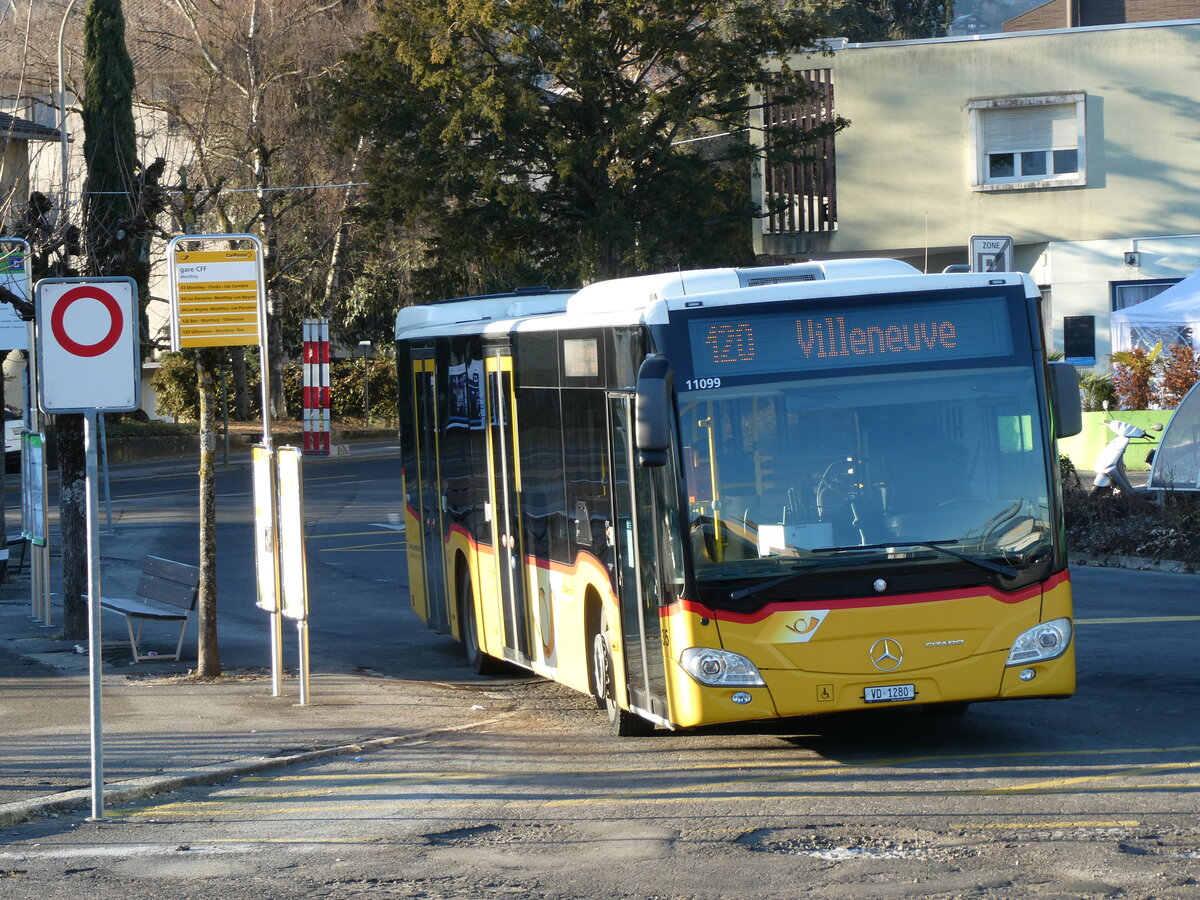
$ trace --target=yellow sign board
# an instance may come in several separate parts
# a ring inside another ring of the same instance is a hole
[[[202,347],[260,345],[263,301],[260,295],[260,263],[256,249],[236,250],[176,251],[170,263],[173,287],[173,345],[178,349]]]

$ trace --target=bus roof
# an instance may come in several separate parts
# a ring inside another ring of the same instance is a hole
[[[752,299],[756,302],[878,293],[898,290],[897,279],[914,279],[901,289],[908,291],[1023,284],[1028,297],[1037,297],[1037,288],[1025,273],[969,273],[926,275],[907,263],[892,259],[842,259],[757,267],[704,269],[639,276],[596,282],[577,291],[525,288],[506,293],[461,298],[402,308],[396,318],[396,338],[489,332],[506,333],[519,328],[565,327],[548,317],[567,316],[577,325],[650,322],[670,308],[708,304],[720,305]],[[742,292],[753,289],[753,298]]]

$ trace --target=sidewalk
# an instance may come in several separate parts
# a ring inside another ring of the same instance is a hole
[[[365,675],[316,673],[310,679],[309,706],[299,707],[299,683],[293,672],[284,682],[284,696],[272,698],[270,671],[227,666],[228,676],[203,683],[185,674],[194,666],[194,637],[181,662],[130,664],[129,649],[122,647],[104,651],[103,706],[105,805],[111,815],[114,805],[191,784],[217,783],[240,775],[336,753],[352,753],[443,730],[461,730],[493,720],[505,710],[481,691],[488,683],[457,685]],[[90,805],[90,723],[88,657],[74,651],[74,642],[55,639],[54,632],[29,617],[29,599],[20,592],[24,581],[4,585],[0,608],[0,717],[0,828],[37,815]]]
[[[221,618],[221,664],[228,674],[214,681],[198,681],[189,675],[196,663],[196,624],[189,623],[182,661],[148,661],[133,666],[127,643],[125,625],[120,616],[104,615],[103,715],[105,802],[107,814],[119,816],[119,804],[191,784],[218,783],[240,775],[335,753],[353,753],[435,732],[475,727],[507,715],[505,703],[487,693],[497,682],[477,679],[464,664],[456,641],[427,631],[403,604],[382,605],[359,622],[363,635],[395,635],[398,659],[412,659],[409,669],[398,664],[390,678],[344,666],[311,674],[308,706],[300,706],[294,654],[288,649],[283,697],[271,697],[271,673],[265,666],[268,615]],[[0,585],[0,828],[65,809],[89,809],[91,794],[89,677],[85,644],[61,639],[62,605],[55,597],[54,624],[48,627],[31,617],[30,579],[26,569]],[[126,536],[106,538],[101,550],[105,589],[136,585],[144,548],[137,546],[137,531]],[[322,635],[314,628],[311,641],[318,646]]]

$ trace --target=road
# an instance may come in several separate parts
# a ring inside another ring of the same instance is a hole
[[[350,456],[304,461],[305,507],[310,595],[316,599],[311,608],[311,629],[322,636],[312,647],[313,666],[323,671],[374,671],[390,675],[398,674],[396,649],[381,641],[364,640],[364,635],[401,632],[400,616],[407,612],[402,532],[397,530],[403,511],[400,465],[388,445],[377,445],[372,456],[353,446]],[[110,483],[112,528],[108,530],[105,506],[101,507],[102,532],[99,537],[105,593],[135,589],[137,567],[109,565],[106,560],[138,561],[148,552],[193,564],[198,561],[198,480],[194,468],[166,463],[114,467]],[[223,664],[228,668],[271,665],[262,635],[266,615],[254,606],[251,475],[245,459],[217,470],[217,545],[220,642]],[[7,527],[10,535],[20,529],[19,483],[6,484]],[[56,546],[57,498],[52,495],[50,505],[51,544]],[[444,651],[409,663],[446,663]]]
[[[473,728],[440,731],[382,750],[172,794],[114,811],[118,818],[95,825],[67,816],[0,833],[0,900],[64,890],[116,897],[277,898],[444,897],[663,897],[1195,898],[1200,895],[1200,719],[1200,675],[1193,661],[1200,637],[1195,576],[1082,568],[1075,571],[1079,690],[1070,700],[976,705],[963,717],[944,718],[894,708],[860,716],[796,720],[746,729],[715,728],[632,739],[610,738],[589,699],[533,678],[474,678],[458,663],[453,641],[425,632],[397,599],[400,538],[388,525],[399,493],[393,464],[327,462],[306,469],[306,517],[313,522],[309,561],[315,578],[353,576],[363,590],[325,611],[331,618],[369,608],[376,631],[346,633],[323,651],[334,665],[362,665],[386,675],[427,678],[434,701],[483,719]],[[174,493],[174,482],[163,478],[114,490],[130,529],[143,490],[149,513]],[[247,487],[232,478],[222,488],[223,503]],[[220,538],[236,546],[238,524]]]

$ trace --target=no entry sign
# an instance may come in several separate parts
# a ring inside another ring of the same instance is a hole
[[[89,279],[43,279],[35,287],[37,353],[39,362],[39,405],[46,414],[97,411],[128,411],[138,408],[140,400],[140,358],[138,342],[138,311],[136,283],[130,278],[97,278]]]

